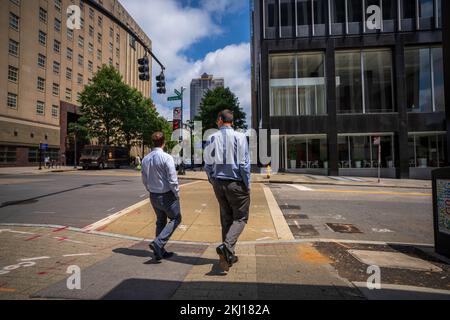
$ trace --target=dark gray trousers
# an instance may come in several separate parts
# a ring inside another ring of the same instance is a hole
[[[234,254],[236,244],[248,221],[249,217],[250,197],[250,193],[243,182],[220,180],[216,180],[212,182],[215,194],[220,206],[220,211],[222,230],[222,239],[225,246]]]
[[[181,222],[182,216],[181,218],[180,202],[178,198],[171,192],[161,194],[156,194],[150,193],[150,199],[151,203],[155,211],[157,217],[156,226],[156,238],[154,242],[161,248],[163,249],[178,226]],[[167,220],[170,220],[168,224]]]

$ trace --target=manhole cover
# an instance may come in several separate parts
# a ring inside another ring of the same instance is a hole
[[[357,227],[351,224],[341,224],[331,223],[327,223],[326,225],[335,232],[340,233],[362,233]]]
[[[311,225],[303,225],[296,223],[292,224],[294,225],[289,225],[289,227],[294,236],[295,237],[314,236],[320,235],[319,234],[319,232]]]
[[[300,206],[296,205],[281,205],[280,208],[282,210],[300,210],[301,208]]]
[[[286,220],[293,219],[309,219],[309,217],[307,215],[303,214],[286,214],[284,215]]]

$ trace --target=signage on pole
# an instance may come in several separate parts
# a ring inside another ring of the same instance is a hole
[[[176,120],[181,121],[182,119],[182,109],[179,107],[175,108],[174,107],[173,116],[173,120],[176,121]]]
[[[178,101],[182,100],[180,96],[175,96],[171,97],[168,97],[168,101],[170,102],[171,101]]]
[[[40,150],[48,150],[48,144],[42,144],[42,142],[39,146]]]

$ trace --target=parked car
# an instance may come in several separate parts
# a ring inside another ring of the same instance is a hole
[[[91,168],[103,169],[108,168],[114,168],[118,169],[122,166],[128,166],[130,163],[129,153],[127,148],[110,146],[85,146],[82,152],[82,155],[80,159],[80,164],[84,170]]]

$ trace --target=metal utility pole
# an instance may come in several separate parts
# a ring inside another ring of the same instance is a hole
[[[74,169],[77,169],[77,129],[75,126],[74,141]]]

